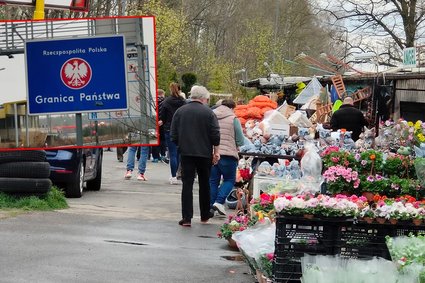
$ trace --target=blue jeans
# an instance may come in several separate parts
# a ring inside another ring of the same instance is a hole
[[[210,177],[210,207],[216,202],[224,205],[226,198],[231,191],[233,189],[236,177],[236,169],[238,164],[238,160],[234,157],[228,156],[221,156],[219,161],[217,165],[212,166]],[[223,176],[223,181],[220,186],[221,176]]]
[[[165,131],[165,139],[168,149],[169,154],[171,175],[172,177],[176,177],[177,169],[178,171],[179,161],[180,157],[177,149],[177,145],[173,142],[171,140],[170,131]]]
[[[141,154],[139,160],[138,166],[138,170],[139,174],[144,174],[146,170],[146,165],[149,153],[149,147],[145,146],[141,146]],[[128,170],[129,170],[133,171],[135,162],[135,156],[137,151],[137,147],[133,146],[128,148],[127,171]]]

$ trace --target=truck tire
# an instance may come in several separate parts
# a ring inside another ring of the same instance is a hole
[[[47,162],[36,162],[31,161],[27,162],[16,162],[0,163],[0,177],[21,178],[48,178],[50,175],[50,164]]]
[[[71,198],[79,198],[81,197],[83,193],[84,177],[84,165],[82,160],[81,160],[77,171],[72,181],[66,184],[65,193],[66,197]]]
[[[6,178],[0,177],[0,190],[1,192],[17,194],[42,194],[47,193],[51,189],[52,183],[50,179],[44,178]]]
[[[15,151],[0,151],[0,165],[1,163],[14,162],[41,162],[45,161],[46,156],[46,152],[43,150],[21,150],[17,151],[13,150]]]

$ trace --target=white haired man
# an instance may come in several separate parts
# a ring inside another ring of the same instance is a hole
[[[201,218],[201,223],[206,223],[210,217],[210,190],[209,181],[212,164],[217,163],[220,158],[219,150],[220,138],[220,130],[217,118],[213,112],[207,105],[209,100],[210,94],[206,88],[202,86],[193,86],[190,92],[190,102],[178,109],[174,114],[171,125],[171,140],[177,144],[181,157],[182,179],[182,193],[181,197],[182,207],[182,218],[178,224],[186,227],[190,227],[193,216],[193,185],[196,171],[198,173],[199,191],[199,202]]]

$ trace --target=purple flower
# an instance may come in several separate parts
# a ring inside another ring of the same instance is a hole
[[[381,181],[383,178],[381,175],[377,174],[376,175],[375,177],[377,181]]]
[[[369,182],[373,182],[375,180],[373,176],[369,175],[367,178],[368,183]]]
[[[362,166],[364,166],[368,163],[367,162],[366,160],[362,160],[361,163]]]

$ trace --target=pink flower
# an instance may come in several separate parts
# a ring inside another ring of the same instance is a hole
[[[272,261],[274,258],[274,253],[267,253],[266,256],[269,261]]]
[[[336,163],[339,162],[339,157],[333,157],[331,158],[332,162]]]

